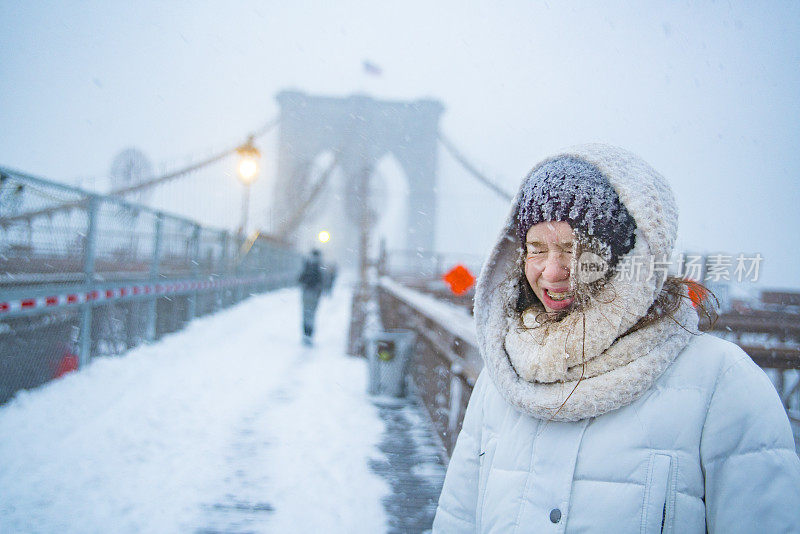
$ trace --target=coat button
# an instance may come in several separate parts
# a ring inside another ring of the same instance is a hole
[[[550,511],[549,517],[551,522],[554,523],[558,523],[560,520],[562,515],[560,510],[557,508],[555,508]]]

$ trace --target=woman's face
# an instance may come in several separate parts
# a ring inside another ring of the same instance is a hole
[[[531,227],[527,232],[526,243],[525,275],[534,293],[542,303],[548,312],[560,311],[569,307],[574,302],[574,296],[570,290],[570,268],[573,251],[573,234],[571,226],[566,222],[542,222]]]

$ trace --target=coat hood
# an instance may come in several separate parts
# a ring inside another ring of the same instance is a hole
[[[475,314],[478,343],[489,374],[500,392],[513,406],[536,417],[557,420],[577,420],[598,415],[632,402],[648,389],[687,344],[697,329],[697,316],[692,307],[683,301],[675,316],[677,322],[668,318],[631,333],[627,333],[647,312],[662,290],[667,275],[666,268],[676,238],[678,218],[677,207],[671,190],[665,179],[644,161],[630,152],[608,145],[593,144],[574,147],[543,161],[533,168],[529,176],[544,164],[559,158],[571,157],[593,165],[608,181],[636,224],[634,248],[620,258],[617,269],[624,272],[613,277],[582,307],[571,312],[563,319],[532,328],[527,319],[509,312],[519,293],[519,259],[523,251],[516,233],[516,216],[525,180],[514,199],[504,226],[478,279],[475,298]]]

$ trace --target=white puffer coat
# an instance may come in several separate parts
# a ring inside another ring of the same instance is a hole
[[[514,233],[516,200],[502,233],[479,279],[475,307],[478,341],[486,365],[475,386],[449,466],[434,525],[434,533],[479,532],[506,533],[526,532],[674,533],[800,532],[800,465],[787,417],[771,382],[740,348],[729,342],[694,332],[697,320],[682,307],[677,316],[682,325],[664,321],[636,332],[635,342],[618,339],[645,312],[663,286],[663,277],[616,286],[616,295],[627,295],[629,305],[621,312],[600,306],[586,311],[586,338],[608,339],[606,346],[590,348],[586,367],[590,371],[561,409],[557,409],[574,387],[574,369],[563,368],[564,350],[554,359],[553,346],[570,348],[569,334],[512,359],[517,362],[533,359],[549,380],[526,382],[515,370],[508,352],[521,342],[510,333],[506,302],[517,294],[510,275],[518,245]],[[637,246],[628,254],[655,255],[671,252],[677,227],[677,214],[669,187],[660,175],[632,154],[612,147],[592,145],[565,152],[595,165],[609,181],[637,223]]]

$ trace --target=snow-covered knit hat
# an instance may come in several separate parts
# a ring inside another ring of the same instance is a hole
[[[569,156],[562,156],[535,168],[524,181],[516,216],[518,238],[524,243],[528,230],[537,223],[563,220],[588,236],[593,236],[609,246],[612,255],[611,264],[616,264],[618,259],[632,249],[635,243],[636,223],[620,200],[615,190],[599,170],[591,163]]]

